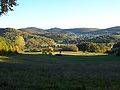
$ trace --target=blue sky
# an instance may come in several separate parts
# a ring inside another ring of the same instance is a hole
[[[100,28],[104,28],[116,26],[120,26],[120,0],[19,0],[17,1],[19,5],[20,6],[14,7],[14,12],[8,12],[8,14],[0,17],[0,27],[8,27],[19,28],[32,27],[36,27],[46,29],[55,27],[64,28],[74,28],[85,27]]]

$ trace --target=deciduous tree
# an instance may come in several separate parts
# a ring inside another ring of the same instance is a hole
[[[16,35],[15,41],[15,45],[18,46],[20,51],[23,51],[24,50],[25,42],[24,38],[22,36],[18,35],[17,37]]]

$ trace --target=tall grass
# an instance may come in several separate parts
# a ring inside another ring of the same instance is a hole
[[[53,56],[37,54],[26,54],[22,55],[4,56],[0,56],[0,60],[6,61],[4,62],[0,62],[0,90],[119,90],[120,86],[120,57],[110,56],[60,56]]]

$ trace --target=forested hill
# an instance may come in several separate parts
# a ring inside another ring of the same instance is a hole
[[[72,33],[70,34],[78,34],[76,35],[80,34],[84,34],[88,33],[92,31],[96,31],[100,29],[96,28],[77,28],[65,29],[57,28],[43,29],[38,28],[34,27],[30,27],[26,28],[22,28],[19,30],[28,32],[33,33],[57,33],[68,34]]]
[[[43,36],[41,36],[29,33],[21,30],[10,28],[0,28],[0,36],[1,36],[5,38],[10,41],[14,41],[16,36],[20,35],[23,36],[24,40],[25,39],[26,44],[26,48],[32,50],[36,50],[34,49],[38,50],[40,50],[38,49],[42,46],[47,46],[56,45],[55,41],[53,39]]]
[[[106,28],[106,29],[92,28],[75,28],[65,29],[57,28],[43,29],[34,27],[22,28],[19,30],[31,33],[59,33],[69,35],[73,35],[71,34],[75,35],[88,34],[97,35],[106,34],[110,34],[119,33],[120,31],[120,26],[115,26],[117,27]]]
[[[105,42],[109,43],[113,42],[117,42],[120,41],[120,26],[116,26],[118,27],[113,27],[105,29],[89,28],[81,28],[65,29],[56,28],[46,29],[42,29],[34,27],[23,28],[19,29],[9,28],[0,28],[0,35],[3,36],[8,39],[13,40],[15,39],[15,36],[19,35],[19,34],[23,36],[25,38],[26,42],[32,42],[32,44],[37,45],[41,44],[41,45],[45,46],[49,44],[50,45],[55,45],[55,43],[62,44],[75,44],[82,41],[87,42],[85,41],[90,42],[101,42],[99,43]]]
[[[105,34],[109,34],[120,33],[120,26],[116,26],[116,27],[107,28],[105,29],[91,28],[78,28],[64,29],[58,28],[44,29],[34,27],[22,28],[17,30],[18,29],[8,28],[0,28],[0,35],[6,32],[15,30],[18,32],[27,32],[31,34],[40,34],[49,33],[66,34],[67,35],[72,34],[76,35],[87,34],[98,35]]]
[[[96,31],[90,32],[90,34],[99,34],[97,35],[102,34],[111,34],[120,33],[120,26],[115,26],[117,27],[113,27],[104,29],[100,29]]]
[[[44,33],[48,32],[43,29],[34,27],[29,27],[27,28],[23,28],[19,29],[20,31],[32,33]]]
[[[78,35],[79,34],[85,34],[92,31],[96,31],[100,29],[96,28],[78,28],[64,29],[56,28],[52,28],[47,30],[45,30],[49,32],[60,33],[67,34],[71,33],[72,34],[73,33]]]
[[[115,26],[117,27],[106,28],[106,29],[90,28],[77,28],[67,29],[55,28],[47,29],[43,29],[32,27],[21,29],[21,31],[23,31],[35,34],[35,35],[47,37],[52,39],[57,43],[63,43],[61,44],[69,43],[74,44],[82,41],[87,42],[92,42],[103,43],[101,42],[105,43],[109,43],[118,42],[120,41],[120,26]]]

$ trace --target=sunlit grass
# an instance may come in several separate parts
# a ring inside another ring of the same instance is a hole
[[[74,52],[64,51],[60,54],[66,55],[70,55],[79,56],[87,56],[100,55],[106,55],[108,54],[100,53],[94,53],[86,52],[82,52],[78,51],[80,52]],[[54,54],[59,54],[59,52],[54,52]]]
[[[92,53],[84,52],[86,53],[80,52],[82,53],[78,52],[62,52],[62,55],[64,56],[59,56],[51,55],[41,54],[41,52],[36,52],[32,54],[32,52],[30,53],[25,53],[29,55],[29,59],[30,57],[33,62],[35,57],[36,58],[38,59],[41,58],[42,59],[53,60],[68,61],[108,61],[115,60],[113,61],[118,60],[120,59],[120,58],[114,55],[110,55],[101,53]],[[57,54],[59,54],[59,52],[54,53]],[[32,59],[33,57],[33,61]]]
[[[107,55],[109,54],[101,53],[96,53],[84,52],[79,51],[79,52],[66,51],[62,51],[61,55],[62,54],[63,55],[67,55],[80,56],[90,56],[103,55]],[[42,54],[42,52],[25,52],[22,54]],[[60,52],[53,52],[53,55],[58,54],[60,54]]]

